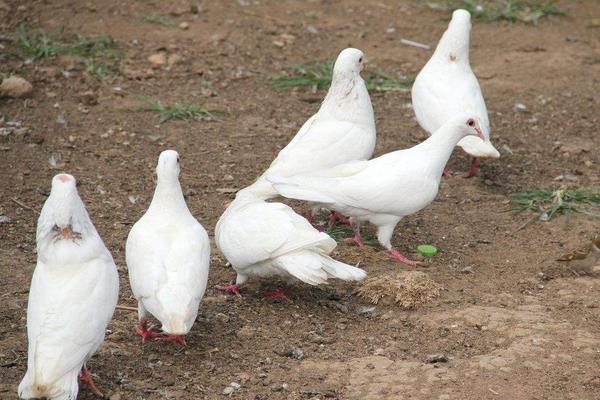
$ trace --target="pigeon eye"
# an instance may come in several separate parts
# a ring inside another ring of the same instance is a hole
[[[359,59],[359,63],[362,63],[363,61],[363,57],[360,57]]]
[[[178,156],[177,158],[177,163],[181,162],[180,161],[180,159]]]
[[[469,119],[467,122],[467,125],[471,127],[473,127],[475,125],[475,121],[473,119]]]

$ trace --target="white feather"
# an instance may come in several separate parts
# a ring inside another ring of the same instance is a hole
[[[208,277],[210,256],[210,245],[207,233],[200,223],[192,216],[185,202],[178,179],[179,174],[178,157],[176,151],[168,150],[160,154],[157,169],[158,182],[150,207],[144,215],[132,228],[126,241],[126,258],[132,291],[138,302],[139,316],[140,320],[146,318],[145,312],[149,312],[161,322],[163,331],[168,334],[179,335],[187,334],[195,321],[201,300],[206,289]]]
[[[336,60],[330,89],[318,112],[306,121],[299,131],[286,147],[282,149],[265,173],[251,187],[252,191],[264,199],[275,197],[277,193],[265,178],[268,175],[289,176],[323,169],[354,160],[365,160],[370,158],[374,150],[376,139],[375,123],[372,105],[365,83],[360,75],[363,53],[359,50],[350,48],[342,51]]]
[[[262,277],[279,276],[285,279],[297,279],[312,285],[324,284],[329,278],[349,280],[361,280],[367,275],[363,270],[331,259],[329,255],[336,246],[336,242],[326,234],[317,230],[305,219],[297,214],[289,207],[280,203],[268,203],[255,196],[251,190],[245,189],[237,193],[236,197],[218,221],[215,232],[215,239],[218,247],[232,265],[238,275],[236,283],[241,285],[250,277]]]
[[[326,207],[337,211],[358,221],[368,221],[378,227],[378,240],[387,249],[391,249],[391,238],[394,228],[401,218],[419,211],[433,201],[437,194],[443,169],[456,143],[463,137],[476,134],[476,129],[467,124],[471,116],[460,115],[448,121],[426,141],[410,149],[395,151],[371,160],[340,165],[324,171],[291,177],[270,177],[274,187],[281,195],[291,198],[321,203]]]
[[[103,342],[106,326],[112,317],[117,301],[119,284],[117,270],[111,255],[100,238],[89,217],[75,187],[75,180],[71,175],[61,174],[53,179],[52,191],[43,208],[38,223],[37,239],[38,259],[31,283],[27,315],[28,343],[28,369],[18,388],[19,397],[25,398],[76,399],[78,391],[78,375],[85,363],[97,350]],[[72,231],[81,235],[79,239],[71,240],[59,237],[56,231],[52,229],[54,225],[61,227],[71,225]]]
[[[468,153],[475,157],[499,157],[499,153],[490,142],[490,127],[486,105],[477,79],[471,69],[469,61],[469,46],[471,25],[469,12],[463,10],[456,10],[447,30],[443,35],[433,55],[417,76],[412,88],[412,101],[417,120],[423,129],[431,134],[439,129],[446,121],[455,116],[462,113],[474,114],[479,118],[486,141],[482,141],[478,138],[466,137],[457,143]]]

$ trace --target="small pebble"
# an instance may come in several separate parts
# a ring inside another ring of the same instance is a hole
[[[426,360],[427,363],[429,363],[433,364],[443,362],[447,362],[448,360],[446,356],[442,354],[432,354],[434,355],[429,355]]]

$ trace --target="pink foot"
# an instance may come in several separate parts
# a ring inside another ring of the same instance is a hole
[[[362,237],[359,235],[355,235],[354,237],[350,238],[346,238],[345,237],[344,242],[350,245],[355,245],[359,247],[361,247],[364,245],[364,241]]]
[[[442,177],[446,177],[447,178],[451,177],[451,175],[449,169],[446,167],[445,166],[442,174]]]
[[[159,338],[164,338],[165,334],[153,330],[153,326],[148,326],[148,323],[146,319],[142,319],[137,326],[133,327],[135,332],[142,337],[142,344],[148,339]]]
[[[331,211],[330,218],[330,223],[334,223],[337,221],[344,225],[351,225],[350,221],[347,217],[340,213],[336,211]]]
[[[354,231],[355,235],[353,238],[348,238],[344,239],[345,243],[351,244],[352,245],[356,245],[360,247],[364,246],[364,241],[360,233],[360,225],[356,222],[351,224],[352,227]]]
[[[219,285],[215,286],[215,288],[222,291],[226,291],[226,292],[235,294],[235,295],[237,299],[241,299],[242,297],[240,293],[240,286],[232,283],[231,283],[227,285]]]
[[[475,157],[473,157],[470,165],[469,170],[462,174],[462,178],[470,178],[476,176],[478,167],[479,158]]]
[[[408,259],[397,250],[392,248],[386,252],[389,256],[407,265],[412,266],[422,265],[424,263]]]
[[[95,383],[91,374],[84,365],[79,375],[79,378],[80,382],[86,382],[90,389],[96,396],[100,397],[104,397],[103,395],[95,384]]]
[[[270,298],[279,299],[284,301],[288,301],[290,300],[288,297],[286,292],[287,292],[285,288],[281,288],[273,291],[265,291],[261,292],[261,295],[265,297]]]
[[[185,339],[183,335],[178,335],[162,334],[162,336],[157,338],[160,340],[171,341],[178,343],[183,346],[186,347],[187,345]]]

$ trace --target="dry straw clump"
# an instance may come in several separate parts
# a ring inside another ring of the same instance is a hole
[[[401,307],[407,309],[411,309],[427,303],[433,299],[439,296],[442,288],[425,273],[417,271],[399,271],[394,278],[387,275],[383,275],[367,278],[364,282],[357,290],[358,295],[368,300],[374,304],[379,304],[380,300],[383,304],[389,304],[396,303]]]

